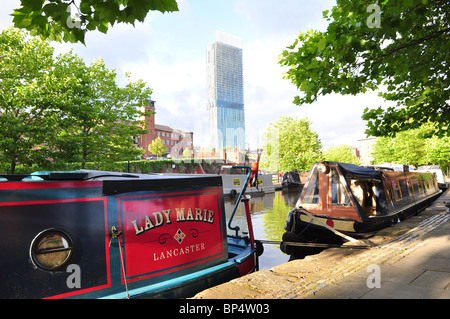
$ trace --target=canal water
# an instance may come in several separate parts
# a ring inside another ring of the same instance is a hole
[[[281,241],[283,233],[285,232],[284,228],[289,211],[294,208],[301,191],[276,191],[276,192],[263,195],[252,196],[250,202],[250,208],[252,216],[252,221],[255,238],[260,240]],[[283,253],[280,249],[279,245],[271,244],[264,244],[264,253],[259,259],[260,270],[269,269],[272,267],[289,261],[290,256]],[[241,231],[247,231],[245,219],[245,211],[244,204],[240,203],[237,209],[231,225],[234,226],[239,226]],[[236,199],[225,201],[225,209],[227,213],[227,219],[231,215],[236,203]],[[228,235],[234,235],[233,231],[228,230]]]

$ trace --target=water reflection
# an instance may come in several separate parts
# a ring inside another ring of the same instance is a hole
[[[263,240],[280,241],[284,232],[284,228],[289,211],[293,208],[300,194],[299,190],[287,192],[277,191],[277,192],[260,196],[253,196],[250,201],[250,207],[252,215],[252,220],[255,238]],[[279,245],[268,244],[264,244],[264,252],[260,259],[260,269],[269,269],[274,266],[287,262],[290,256],[285,254],[280,250]],[[232,222],[232,226],[240,226],[240,232],[247,232],[244,203],[240,203],[237,209]],[[236,200],[225,200],[225,208],[228,220],[236,204]],[[228,235],[235,235],[234,231],[228,230]]]

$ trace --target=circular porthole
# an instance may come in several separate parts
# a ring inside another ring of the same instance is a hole
[[[33,240],[30,247],[30,257],[34,265],[39,268],[44,270],[51,271],[57,270],[67,264],[72,254],[72,241],[70,237],[66,232],[56,229],[47,229],[38,234]]]

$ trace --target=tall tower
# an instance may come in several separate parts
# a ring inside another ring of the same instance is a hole
[[[244,100],[243,75],[243,62],[242,39],[216,30],[215,42],[208,46],[207,51],[207,90],[209,117],[209,125],[211,144],[217,151],[221,151],[226,147],[232,147],[241,150],[245,150],[245,123]]]
[[[155,101],[149,98],[145,100],[145,106],[143,106],[145,111],[149,111],[151,112],[150,116],[146,116],[139,119],[147,123],[147,130],[148,130],[146,134],[140,136],[138,142],[139,147],[145,151],[144,156],[149,156],[152,154],[148,151],[148,147],[151,143],[157,137],[156,133],[155,124]]]

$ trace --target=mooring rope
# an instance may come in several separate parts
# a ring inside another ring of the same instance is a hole
[[[256,241],[258,241],[262,243],[263,244],[272,244],[279,245],[283,244],[289,246],[307,247],[326,248],[345,248],[366,249],[374,246],[368,245],[342,245],[334,244],[316,243],[294,242],[273,241],[271,240],[261,240],[257,239]]]

